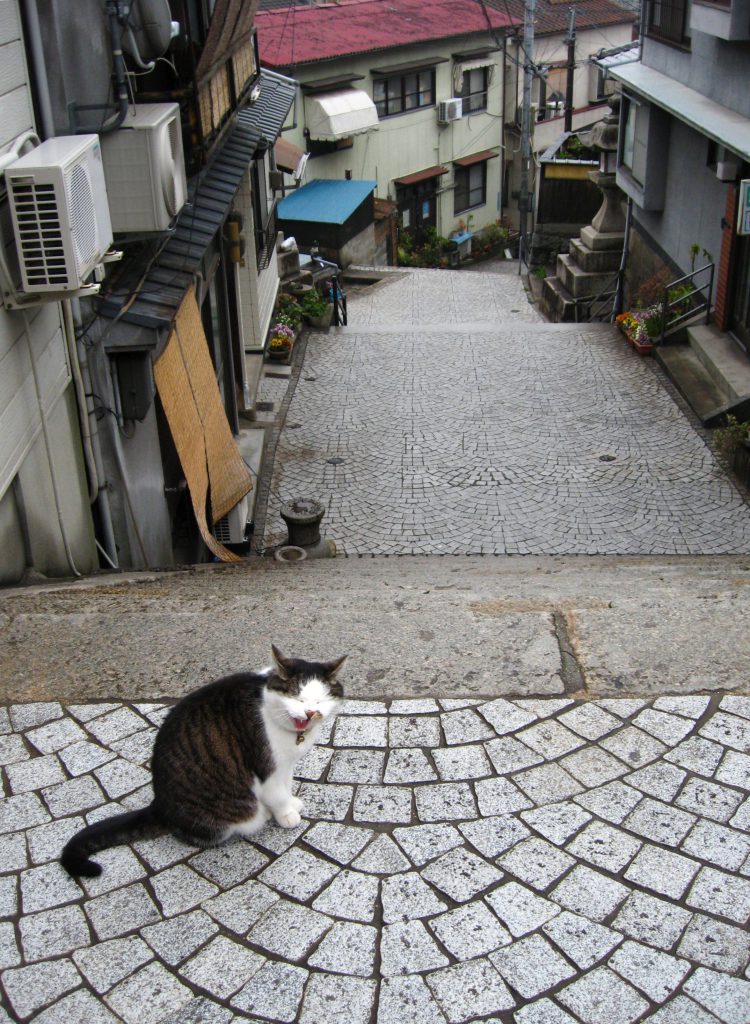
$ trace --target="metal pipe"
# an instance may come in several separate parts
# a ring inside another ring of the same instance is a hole
[[[44,54],[37,0],[23,0],[22,6],[24,14],[28,48],[31,59],[32,68],[42,139],[50,138],[55,136],[54,120]]]

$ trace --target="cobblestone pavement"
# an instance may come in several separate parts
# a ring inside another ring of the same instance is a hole
[[[747,1024],[750,1005],[750,697],[717,695],[637,700],[411,700],[350,702],[301,763],[299,788],[308,818],[292,832],[268,826],[255,840],[199,852],[166,837],[106,851],[102,878],[77,885],[55,861],[64,842],[83,823],[150,799],[146,760],[164,707],[156,704],[20,704],[0,712],[0,748],[5,797],[0,802],[0,975],[6,1019],[39,1022],[293,1022],[304,1024],[479,1024],[632,1024]]]
[[[665,386],[659,370],[630,350],[611,325],[561,325],[541,323],[517,276],[453,271],[394,272],[386,282],[359,290],[351,297],[349,327],[311,336],[277,447],[264,533],[266,545],[281,544],[287,535],[278,514],[280,501],[312,496],[327,505],[323,528],[345,554],[714,554],[750,552],[750,510]]]

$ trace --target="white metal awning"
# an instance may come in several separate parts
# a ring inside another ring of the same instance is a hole
[[[627,88],[657,106],[665,110],[697,131],[750,162],[750,120],[715,101],[661,73],[640,63],[633,63],[609,68],[609,74]]]
[[[305,97],[305,123],[311,140],[334,141],[365,132],[377,127],[379,122],[375,106],[368,94],[361,90],[353,89],[347,89],[339,91]]]

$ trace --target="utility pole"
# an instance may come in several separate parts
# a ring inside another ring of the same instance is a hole
[[[567,70],[564,121],[564,130],[568,132],[572,131],[572,119],[574,103],[573,95],[575,63],[575,54],[576,32],[575,28],[576,16],[576,8],[570,7],[570,14],[569,29],[567,39]]]
[[[531,142],[531,102],[532,82],[535,68],[533,63],[535,0],[524,0],[524,29],[522,50],[524,73],[522,104],[521,143],[521,176],[519,194],[519,227],[520,231],[519,252],[519,275],[523,262],[528,262],[529,245],[528,236],[528,215],[531,207],[530,196]]]

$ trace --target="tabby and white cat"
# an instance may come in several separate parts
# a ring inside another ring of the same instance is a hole
[[[302,801],[291,793],[295,765],[314,740],[320,724],[336,710],[344,694],[337,676],[346,658],[323,663],[286,657],[273,645],[274,666],[260,672],[234,674],[210,683],[180,700],[169,712],[157,734],[152,759],[154,799],[148,807],[108,818],[82,829],[65,845],[60,862],[72,876],[100,876],[102,868],[89,855],[108,847],[170,831],[191,844],[202,846],[216,845],[234,836],[248,836],[257,832],[272,815],[281,827],[294,828],[301,820]]]

